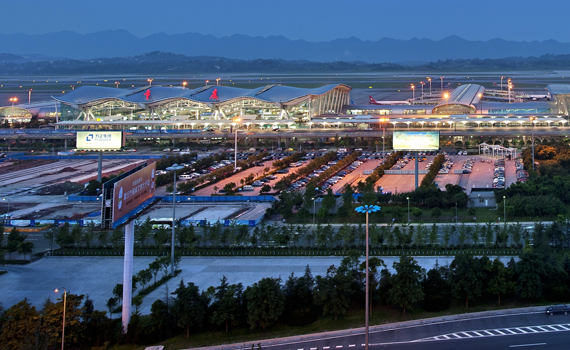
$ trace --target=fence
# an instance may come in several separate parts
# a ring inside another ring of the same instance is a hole
[[[75,196],[71,195],[73,196],[68,196],[67,201],[70,202],[99,202],[101,201],[101,197],[97,196]]]
[[[242,202],[273,202],[277,200],[272,196],[264,195],[258,196],[176,196],[176,201],[179,202]],[[172,196],[156,196],[164,202],[172,202]]]
[[[82,160],[89,159],[98,160],[98,154],[90,155],[27,155],[23,152],[19,152],[17,153],[11,153],[7,155],[6,159],[23,160]],[[133,160],[148,159],[159,159],[163,157],[163,155],[118,155],[120,154],[114,155],[104,154],[102,159],[129,159]]]
[[[387,170],[383,172],[386,175],[413,175],[415,174],[415,170]],[[426,169],[422,170],[418,170],[418,174],[427,174],[428,172],[428,170],[424,170]]]

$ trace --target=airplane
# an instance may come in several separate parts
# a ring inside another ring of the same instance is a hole
[[[369,104],[378,105],[409,105],[411,104],[407,101],[377,101],[371,96],[369,96]]]

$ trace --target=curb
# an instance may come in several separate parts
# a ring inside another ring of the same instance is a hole
[[[532,307],[491,311],[485,311],[472,313],[460,314],[408,321],[371,326],[369,332],[375,332],[384,331],[415,326],[421,326],[440,323],[441,322],[458,321],[496,316],[511,315],[540,312],[544,311],[544,306]],[[256,341],[250,341],[242,343],[223,344],[215,346],[191,348],[197,350],[227,350],[250,349],[254,346],[261,344],[261,346],[278,345],[291,342],[306,341],[319,339],[324,336],[329,337],[336,337],[348,335],[364,334],[364,327],[350,329],[317,333],[279,338],[267,339]]]

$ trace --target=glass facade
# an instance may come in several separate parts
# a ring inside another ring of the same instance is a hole
[[[504,109],[491,109],[487,112],[490,114],[504,115],[507,114],[549,114],[553,113],[551,108],[540,108],[542,109],[533,108],[525,109],[519,108],[511,109],[508,108]]]
[[[433,114],[443,114],[447,115],[462,114],[473,114],[477,113],[475,107],[471,106],[456,104],[449,104],[445,105],[442,105],[434,108],[433,110]]]
[[[407,115],[424,115],[428,112],[424,109],[404,109],[404,114]]]

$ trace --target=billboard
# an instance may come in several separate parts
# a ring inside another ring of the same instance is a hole
[[[148,166],[128,176],[114,184],[113,195],[113,202],[112,223],[114,223],[126,216],[146,201],[154,196],[155,189],[156,163],[153,163]]]
[[[439,131],[393,131],[393,149],[399,151],[435,151],[439,150]]]
[[[80,150],[119,150],[123,147],[124,143],[124,135],[122,131],[78,131],[76,138],[76,148]]]

